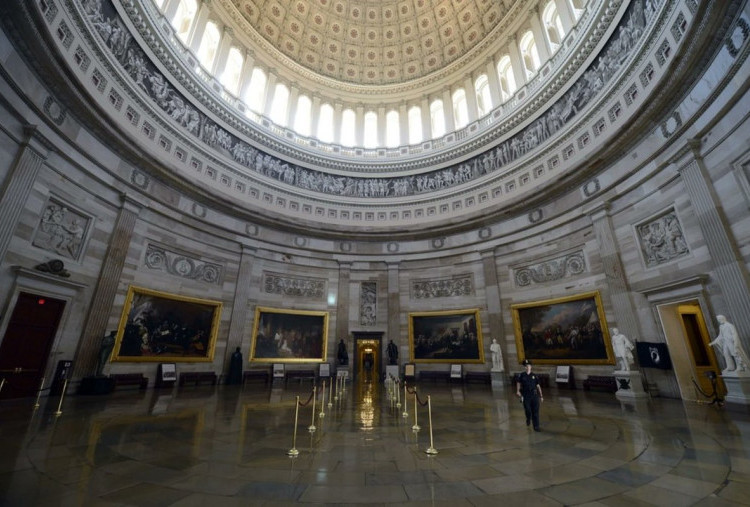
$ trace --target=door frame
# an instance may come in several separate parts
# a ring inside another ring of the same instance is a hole
[[[53,379],[55,362],[50,359],[67,354],[73,361],[81,338],[67,332],[69,318],[76,300],[87,285],[38,271],[16,266],[14,268],[15,278],[10,294],[3,308],[3,317],[0,323],[0,342],[4,339],[11,315],[17,303],[20,293],[25,293],[64,301],[65,303],[50,349],[42,375],[47,379]]]
[[[384,364],[382,356],[383,354],[383,346],[384,332],[359,332],[353,331],[352,334],[354,345],[354,356],[353,375],[355,379],[359,378],[360,373],[360,354],[361,356],[360,345],[360,341],[374,341],[378,342],[377,353],[375,356],[375,369],[378,373],[378,377],[373,379],[375,381],[379,381],[384,372],[383,366]]]

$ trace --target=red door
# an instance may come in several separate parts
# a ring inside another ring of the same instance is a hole
[[[21,292],[12,313],[0,347],[0,379],[5,379],[5,384],[0,394],[0,399],[36,396],[41,378],[45,371],[50,351],[65,305],[65,301]]]

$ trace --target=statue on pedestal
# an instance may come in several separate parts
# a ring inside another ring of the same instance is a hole
[[[727,321],[724,315],[717,315],[717,320],[720,324],[719,329],[719,335],[709,344],[719,348],[724,358],[725,366],[723,373],[740,372],[747,372],[749,362],[748,357],[741,344],[738,333],[734,325]]]
[[[492,338],[492,343],[490,347],[492,362],[492,371],[503,371],[502,357],[502,353],[501,348],[496,339]]]
[[[387,346],[388,365],[396,365],[398,362],[398,348],[391,339]]]
[[[617,371],[630,371],[630,366],[634,361],[634,357],[632,351],[634,347],[633,343],[625,335],[620,333],[618,328],[612,328],[612,335],[611,340],[614,354],[617,360]]]
[[[338,346],[338,350],[337,354],[338,364],[344,366],[348,365],[349,358],[347,348],[343,338],[342,338]]]

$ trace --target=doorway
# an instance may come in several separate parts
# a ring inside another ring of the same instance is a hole
[[[382,333],[353,333],[355,345],[355,351],[356,357],[354,374],[359,381],[368,382],[376,382],[380,380],[382,372],[382,362],[381,353]]]
[[[672,363],[681,394],[682,399],[696,401],[705,401],[706,397],[700,393],[711,394],[714,388],[710,376],[716,375],[716,390],[723,396],[726,392],[725,387],[719,375],[721,371],[714,350],[709,344],[711,339],[704,315],[698,299],[659,305],[658,310],[672,359]]]
[[[5,379],[6,383],[0,395],[0,399],[25,397],[34,395],[45,372],[49,355],[66,303],[62,300],[25,292],[20,292],[11,315],[0,346],[0,377]]]

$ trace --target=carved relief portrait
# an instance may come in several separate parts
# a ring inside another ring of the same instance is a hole
[[[376,326],[377,304],[377,282],[362,282],[360,286],[360,325],[365,326]]]
[[[684,236],[681,224],[673,208],[636,226],[636,233],[644,260],[647,267],[652,267],[689,254],[688,244]]]
[[[54,198],[50,198],[44,208],[32,243],[35,246],[69,259],[77,260],[81,257],[84,241],[87,236],[91,218],[80,213]]]

